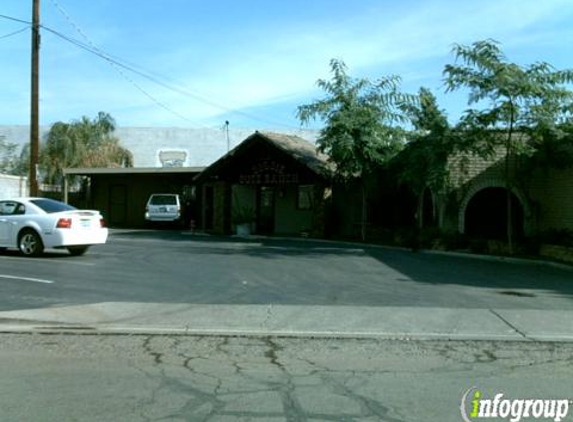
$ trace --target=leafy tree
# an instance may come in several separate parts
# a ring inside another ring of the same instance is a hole
[[[16,166],[16,153],[17,145],[13,143],[7,142],[4,136],[0,136],[0,173],[10,174],[14,174],[14,170]]]
[[[17,157],[15,161],[15,165],[13,173],[14,175],[23,176],[29,176],[30,160],[30,144],[26,143],[22,148],[20,153],[18,157]]]
[[[29,164],[30,160],[29,151],[29,144],[25,144],[22,148],[19,154],[17,153],[18,145],[14,143],[7,142],[4,136],[0,136],[0,173],[18,176],[27,176],[29,172]]]
[[[505,175],[507,195],[507,238],[509,249],[513,251],[513,235],[511,202],[511,190],[514,184],[511,167],[517,154],[525,153],[532,154],[541,148],[546,134],[555,130],[571,118],[573,93],[565,86],[573,81],[573,70],[557,70],[547,63],[541,62],[526,66],[522,66],[509,62],[495,40],[482,40],[474,43],[470,46],[456,45],[452,48],[458,63],[445,66],[444,72],[447,91],[453,91],[462,88],[469,89],[468,104],[482,107],[467,110],[461,120],[460,126],[466,133],[469,140],[473,142],[481,142],[483,154],[491,154],[500,144],[505,148]]]
[[[400,105],[416,101],[414,96],[399,93],[400,78],[396,76],[383,77],[376,81],[363,78],[355,79],[348,75],[346,65],[340,60],[333,59],[330,63],[332,76],[330,80],[318,79],[317,84],[326,94],[325,98],[298,107],[297,116],[304,125],[312,120],[321,119],[325,125],[321,131],[317,141],[319,151],[327,154],[334,165],[336,175],[345,182],[358,177],[362,185],[362,225],[361,234],[363,240],[366,236],[366,177],[400,150],[403,138],[402,133],[396,124],[407,121]]]
[[[92,120],[84,116],[80,120],[69,123],[57,122],[51,128],[42,147],[40,160],[46,183],[61,184],[64,168],[77,167],[129,167],[133,165],[133,161],[131,153],[120,145],[119,139],[113,135],[115,128],[115,121],[108,113],[100,112],[96,118]]]
[[[438,106],[436,98],[427,88],[421,88],[419,92],[419,103],[413,104],[408,104],[403,107],[404,111],[412,123],[414,130],[408,135],[409,141],[406,147],[396,158],[394,164],[400,181],[407,184],[418,198],[417,205],[417,223],[421,228],[424,202],[423,200],[425,191],[428,187],[438,200],[438,212],[440,227],[443,219],[443,201],[450,188],[450,170],[448,164],[448,158],[458,150],[458,138],[450,126],[444,112]]]

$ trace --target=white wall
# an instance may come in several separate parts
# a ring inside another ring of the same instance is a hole
[[[17,197],[28,196],[29,192],[28,182],[27,178],[23,177],[0,174],[0,199],[3,199]]]
[[[134,160],[134,167],[162,167],[162,155],[182,155],[184,166],[197,167],[208,166],[227,153],[227,134],[224,130],[213,128],[137,127],[126,127],[118,126],[114,134],[120,139],[121,145],[132,152]],[[15,143],[21,146],[30,141],[29,126],[0,126],[0,135],[4,136],[7,142]],[[229,148],[233,148],[255,132],[255,129],[241,128],[231,128],[229,132]],[[318,135],[317,131],[300,129],[302,130],[276,130],[276,132],[299,136],[311,142],[315,142]],[[39,129],[42,141],[51,127],[43,126]]]

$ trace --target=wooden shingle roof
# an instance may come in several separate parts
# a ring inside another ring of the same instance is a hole
[[[256,131],[233,149],[209,166],[200,174],[194,180],[199,180],[216,173],[231,163],[236,157],[241,155],[255,145],[255,143],[264,142],[283,152],[291,157],[296,161],[310,170],[321,178],[329,178],[332,172],[330,163],[328,161],[327,156],[318,152],[315,145],[298,136],[282,134],[264,131]]]
[[[257,132],[251,136],[260,135],[280,149],[291,155],[295,159],[309,168],[318,174],[324,176],[329,176],[331,169],[327,156],[317,151],[316,146],[300,137],[293,135],[289,135],[270,132]]]

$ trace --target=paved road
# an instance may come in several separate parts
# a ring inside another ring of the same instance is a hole
[[[0,334],[0,420],[13,421],[312,421],[459,421],[462,395],[476,385],[486,398],[501,392],[512,398],[571,398],[573,343],[532,342],[546,334],[571,339],[572,271],[543,266],[510,264],[322,242],[194,237],[174,231],[113,232],[108,245],[93,248],[85,257],[72,257],[56,250],[39,259],[26,259],[11,251],[0,256],[0,326],[25,327],[26,334]],[[406,339],[413,334],[444,334],[439,338],[470,338],[467,333],[486,338],[524,339],[530,341],[398,341],[374,339],[347,339],[277,338],[271,334],[283,330],[329,330],[335,327],[349,328],[348,335],[370,328]],[[133,334],[158,326],[163,331],[178,326],[181,334],[191,327],[197,329],[245,327],[267,333],[242,337]],[[118,326],[135,328],[127,334],[103,335]],[[67,322],[85,324],[70,332]],[[30,308],[47,308],[20,312],[1,312]]]
[[[405,342],[360,340],[305,340],[267,338],[251,339],[226,337],[49,335],[5,335],[0,340],[0,420],[29,422],[92,421],[203,421],[210,422],[251,421],[255,422],[302,421],[378,422],[461,421],[460,406],[464,392],[476,385],[484,398],[490,398],[502,392],[507,399],[573,399],[572,381],[573,377],[573,344],[562,344],[519,342]]]
[[[431,255],[377,248],[330,243],[265,239],[244,240],[228,238],[212,238],[167,231],[115,231],[106,245],[94,247],[84,257],[71,257],[66,252],[52,251],[42,258],[29,259],[19,256],[16,251],[8,251],[0,255],[0,311],[107,302],[141,302],[156,303],[326,305],[434,307],[469,309],[524,309],[573,310],[573,272],[557,268]]]

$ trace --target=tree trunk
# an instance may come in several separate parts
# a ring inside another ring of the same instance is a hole
[[[411,247],[412,252],[418,251],[420,247],[420,233],[423,226],[425,188],[423,188],[418,194],[416,210],[414,215],[412,232]]]
[[[508,183],[507,190],[507,228],[508,250],[509,254],[513,254],[514,250],[513,240],[513,233],[512,202],[511,191]]]
[[[366,240],[367,211],[366,207],[367,203],[366,198],[366,190],[365,181],[363,178],[362,183],[362,194],[361,221],[361,240],[364,241]]]
[[[505,166],[506,195],[507,201],[507,211],[506,215],[508,250],[509,254],[513,254],[514,250],[513,240],[512,196],[511,187],[512,187],[510,165],[511,165],[512,145],[512,140],[514,120],[513,104],[511,110],[510,123],[507,136],[506,143]]]
[[[414,217],[415,224],[417,229],[422,229],[423,225],[423,218],[425,210],[424,207],[425,191],[425,187],[418,195],[417,208],[416,213]]]

